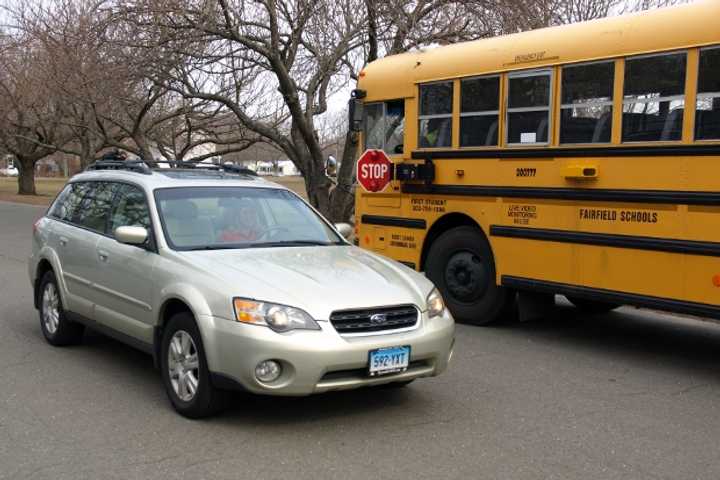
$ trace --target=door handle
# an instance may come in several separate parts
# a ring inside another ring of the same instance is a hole
[[[63,236],[59,237],[59,244],[62,246],[66,246],[68,242],[68,238]]]
[[[97,252],[99,259],[103,262],[107,262],[108,260],[108,255],[107,251],[103,250],[98,250]]]

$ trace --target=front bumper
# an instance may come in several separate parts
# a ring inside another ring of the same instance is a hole
[[[328,321],[320,321],[321,331],[295,331],[279,334],[266,327],[244,324],[216,317],[204,316],[199,319],[205,352],[210,370],[216,378],[224,378],[223,384],[236,383],[244,389],[253,393],[277,395],[298,396],[335,390],[349,389],[439,375],[446,369],[451,356],[454,342],[454,321],[447,310],[444,316],[430,319],[423,313],[418,329],[406,332],[358,337],[341,337]],[[410,367],[404,372],[377,377],[367,377],[368,351],[380,348],[405,345],[411,346]],[[283,372],[279,379],[267,384],[258,381],[254,376],[255,365],[264,360],[276,360],[282,364]]]

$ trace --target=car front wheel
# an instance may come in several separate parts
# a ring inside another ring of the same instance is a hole
[[[175,410],[182,415],[189,418],[203,418],[221,411],[224,393],[213,386],[210,381],[210,376],[200,333],[193,317],[190,313],[179,313],[172,317],[163,333],[161,355],[162,374],[167,394]]]

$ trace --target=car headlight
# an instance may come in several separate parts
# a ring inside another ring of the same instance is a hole
[[[445,305],[441,295],[436,287],[430,293],[427,298],[427,307],[429,318],[440,316],[444,313]]]
[[[320,330],[320,327],[312,317],[302,310],[287,306],[247,299],[239,298],[235,298],[233,302],[235,314],[235,319],[239,322],[266,326],[277,332],[283,332],[300,329],[311,330]]]

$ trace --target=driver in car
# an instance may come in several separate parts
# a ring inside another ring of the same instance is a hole
[[[262,229],[257,212],[249,201],[245,200],[238,205],[228,209],[227,218],[227,222],[224,229],[219,233],[219,240],[226,242],[251,242],[259,239]]]

